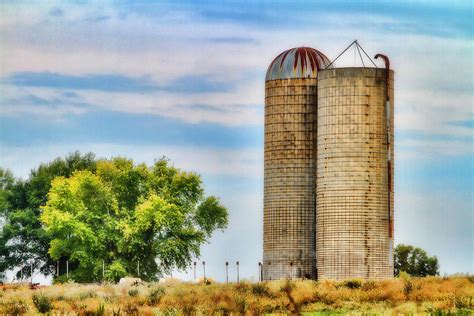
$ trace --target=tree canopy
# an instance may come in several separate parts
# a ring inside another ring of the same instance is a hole
[[[76,151],[64,158],[57,158],[51,162],[42,164],[37,168],[32,170],[28,179],[24,181],[15,178],[9,173],[7,184],[3,190],[0,207],[0,214],[4,222],[0,232],[0,273],[9,270],[17,270],[17,275],[21,274],[17,268],[30,262],[45,275],[52,274],[55,270],[56,262],[52,260],[48,254],[50,239],[46,234],[39,217],[41,213],[41,206],[45,204],[47,199],[47,194],[51,187],[51,181],[58,176],[69,177],[76,170],[95,170],[96,158],[92,153],[82,155]],[[25,269],[24,274],[28,274],[31,269]]]
[[[132,160],[124,158],[115,158],[108,160],[98,160],[89,155],[88,163],[74,165],[78,168],[64,168],[72,164],[63,164],[61,168],[52,168],[49,164],[37,169],[26,182],[18,181],[15,185],[25,189],[14,192],[22,192],[26,201],[23,206],[18,203],[15,211],[9,211],[2,235],[18,241],[18,245],[9,244],[6,248],[25,247],[29,240],[35,240],[39,246],[31,251],[17,251],[26,257],[32,254],[47,266],[43,271],[51,274],[58,260],[64,269],[65,260],[69,260],[70,277],[79,282],[101,281],[103,263],[107,280],[115,280],[126,275],[137,275],[140,265],[139,276],[149,281],[174,268],[185,268],[194,256],[199,256],[201,245],[208,241],[214,231],[227,227],[227,211],[215,196],[205,197],[202,182],[198,174],[177,169],[164,159],[157,160],[152,166],[134,164]],[[34,227],[29,230],[18,224],[16,212],[30,219],[21,220]],[[8,268],[18,261],[11,260]]]
[[[407,273],[412,276],[416,276],[423,277],[429,275],[438,275],[439,273],[438,268],[439,270],[438,260],[436,256],[431,257],[422,249],[414,247],[409,245],[400,244],[395,248],[394,259],[394,263],[395,275],[398,276],[402,271]]]

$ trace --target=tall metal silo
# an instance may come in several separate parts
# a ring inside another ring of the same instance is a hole
[[[393,247],[393,163],[394,159],[393,142],[393,92],[394,76],[393,71],[387,69],[367,68],[337,68],[320,71],[318,75],[317,130],[317,179],[316,238],[318,279],[341,279],[354,278],[377,279],[393,277],[392,251]]]
[[[316,273],[315,234],[315,209],[316,127],[317,103],[317,75],[319,70],[329,65],[330,61],[323,53],[305,46],[288,50],[277,56],[270,65],[266,73],[265,92],[264,183],[264,200],[263,279],[267,280],[285,278],[302,277],[315,278]]]

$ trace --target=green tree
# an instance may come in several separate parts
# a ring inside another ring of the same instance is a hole
[[[157,160],[151,168],[143,164],[134,165],[132,160],[121,158],[97,161],[96,171],[76,171],[69,177],[59,177],[53,180],[51,189],[41,219],[51,240],[49,254],[53,259],[68,258],[72,265],[71,277],[80,283],[102,280],[102,262],[106,263],[106,277],[112,281],[126,275],[137,275],[137,267],[140,263],[140,277],[146,280],[154,280],[161,274],[176,268],[181,269],[186,267],[194,256],[199,256],[201,245],[207,241],[215,229],[224,229],[227,225],[227,211],[215,197],[205,197],[201,179],[197,174],[180,170],[172,166],[164,159]]]
[[[13,175],[10,170],[6,169],[0,167],[0,218],[3,218],[10,207],[9,197],[10,195],[11,189],[15,182],[15,177],[14,179]],[[2,224],[1,221],[0,224]]]
[[[0,167],[0,229],[5,225],[6,215],[10,207],[9,197],[10,197],[11,188],[15,182],[13,175],[9,170]],[[0,282],[5,276],[4,270],[6,270],[5,263],[5,259],[3,254],[6,253],[5,244],[6,244],[1,235],[0,236]]]
[[[436,256],[430,257],[423,249],[414,247],[409,245],[400,244],[395,248],[394,257],[394,263],[395,275],[399,276],[402,271],[407,273],[412,276],[416,276],[423,277],[429,275],[438,275],[439,273],[438,268],[439,270],[438,260]]]
[[[76,170],[95,170],[96,158],[92,153],[82,155],[76,151],[64,158],[58,158],[48,164],[42,164],[36,169],[32,170],[28,179],[24,181],[15,179],[10,175],[8,181],[2,183],[9,183],[5,186],[2,184],[2,190],[0,194],[0,213],[3,218],[4,223],[0,231],[0,273],[17,268],[28,260],[33,260],[35,269],[39,269],[44,274],[52,274],[55,270],[56,262],[47,254],[51,239],[47,235],[40,220],[41,207],[45,205],[47,198],[47,194],[51,187],[51,181],[58,176],[68,177]],[[29,269],[25,269],[25,274],[29,273]]]

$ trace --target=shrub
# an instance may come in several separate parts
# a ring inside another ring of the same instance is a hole
[[[367,280],[369,281],[365,281],[362,285],[361,288],[363,291],[369,291],[375,289],[377,287],[376,282],[372,280]]]
[[[58,295],[53,299],[56,301],[63,301],[67,300],[66,296],[62,295],[64,294],[60,294]]]
[[[139,293],[139,290],[137,288],[133,288],[128,291],[128,295],[132,297],[136,297]]]
[[[47,313],[51,311],[52,307],[52,299],[48,297],[41,293],[39,294],[35,294],[32,296],[32,300],[35,306],[41,314],[42,313]]]
[[[256,283],[251,285],[251,290],[252,294],[259,296],[262,296],[271,297],[272,295],[268,288],[267,284],[263,283]]]
[[[404,281],[403,286],[403,292],[405,296],[406,299],[408,299],[414,288],[413,283],[413,282],[410,278],[406,278]]]
[[[162,287],[155,287],[157,288],[153,288],[150,292],[147,299],[149,305],[157,305],[160,301],[162,297],[163,297],[165,293],[165,289]]]
[[[325,292],[315,291],[313,294],[313,301],[318,302],[320,302],[326,305],[331,305],[336,302],[335,297],[329,293]]]
[[[83,292],[79,294],[79,296],[80,300],[84,300],[88,298],[93,298],[97,297],[97,293],[93,291],[85,291],[87,292]]]
[[[413,292],[414,288],[413,280],[409,274],[403,271],[401,272],[400,273],[399,278],[401,279],[403,286],[403,292],[405,296],[405,299],[408,300],[411,293]]]
[[[63,284],[73,282],[73,279],[69,277],[67,277],[64,273],[63,275],[57,276],[53,278],[53,284]]]
[[[251,287],[250,284],[244,281],[242,282],[240,282],[235,285],[235,290],[240,293],[245,293],[249,291]]]
[[[300,315],[300,303],[296,302],[292,294],[292,293],[295,288],[295,284],[289,280],[286,280],[285,284],[282,286],[281,291],[285,293],[287,297],[289,302],[288,309],[291,313],[292,314]]]
[[[28,310],[28,305],[24,302],[20,300],[16,300],[18,301],[7,302],[2,304],[2,309],[0,309],[2,316],[3,314],[8,315],[20,315],[25,314]]]
[[[472,283],[474,283],[474,273],[473,275],[469,275],[468,278],[468,280]]]
[[[105,305],[102,303],[101,302],[97,309],[95,313],[95,316],[101,316],[105,315]]]
[[[357,279],[352,279],[354,280],[348,280],[344,281],[343,285],[347,288],[352,289],[359,289],[361,287],[362,283],[362,281]]]
[[[242,296],[240,295],[235,297],[235,303],[238,314],[239,312],[241,315],[245,315],[246,312],[248,307],[248,304],[246,299],[245,296]]]
[[[106,273],[105,277],[107,281],[116,282],[117,282],[123,277],[127,276],[127,272],[125,268],[123,263],[119,260],[117,260],[110,264],[109,266],[106,272]]]
[[[472,301],[472,297],[468,296],[458,295],[456,295],[454,299],[454,303],[456,307],[457,308],[464,309],[469,309],[474,307],[474,305]]]
[[[133,302],[126,302],[125,306],[124,307],[124,311],[125,315],[138,315],[139,310],[137,304],[136,304]]]

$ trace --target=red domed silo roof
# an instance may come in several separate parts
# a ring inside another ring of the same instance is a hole
[[[323,69],[331,63],[329,59],[322,53],[314,48],[306,47],[296,47],[283,52],[274,59],[268,68],[266,75],[266,81],[278,79],[297,78],[316,78],[318,70]]]

